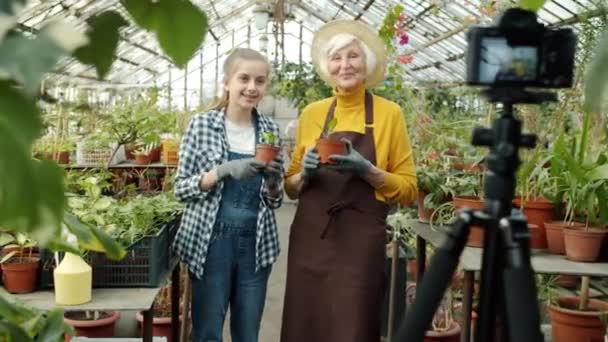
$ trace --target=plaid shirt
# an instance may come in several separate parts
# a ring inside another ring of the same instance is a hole
[[[213,189],[202,190],[199,185],[201,175],[228,160],[228,148],[224,120],[224,112],[220,110],[211,111],[193,116],[186,131],[180,148],[178,172],[175,184],[175,194],[178,199],[185,203],[185,210],[173,246],[174,251],[188,267],[190,272],[199,279],[203,276],[205,262],[212,232],[222,198],[223,182],[219,182]],[[281,191],[278,197],[271,197],[268,193],[268,188],[263,180],[260,192],[261,200],[257,220],[256,249],[256,269],[272,264],[277,258],[280,250],[277,227],[274,210],[281,206],[283,195]],[[260,132],[272,132],[275,136],[280,137],[279,128],[270,118],[256,114],[258,118],[258,128]]]

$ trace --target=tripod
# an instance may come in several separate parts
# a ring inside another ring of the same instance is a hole
[[[491,102],[502,102],[503,108],[500,117],[494,121],[492,129],[476,128],[473,133],[472,144],[476,146],[489,146],[491,151],[486,158],[487,168],[484,186],[485,194],[484,210],[480,211],[464,210],[460,211],[445,239],[436,251],[418,289],[416,297],[398,330],[392,342],[415,342],[422,341],[435,313],[456,269],[460,256],[465,246],[471,224],[483,226],[485,235],[484,240],[481,274],[481,285],[478,322],[473,341],[494,341],[497,317],[502,324],[503,341],[522,342],[544,342],[540,326],[540,319],[533,271],[530,262],[529,233],[526,220],[518,210],[512,209],[512,201],[516,183],[515,173],[520,163],[518,152],[520,147],[533,148],[536,144],[536,135],[521,133],[521,122],[514,116],[513,105],[519,103],[539,103],[558,99],[551,93],[531,93],[521,89],[505,88],[492,88],[484,92]]]

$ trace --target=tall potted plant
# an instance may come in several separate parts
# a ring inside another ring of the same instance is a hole
[[[40,259],[38,254],[33,254],[33,248],[36,244],[36,242],[23,233],[17,233],[12,242],[13,246],[17,248],[10,251],[3,255],[0,261],[2,271],[3,283],[7,291],[11,293],[28,293],[34,291],[36,285],[37,275]],[[8,242],[6,235],[4,242]],[[12,245],[4,247],[6,248]]]
[[[551,200],[554,197],[552,193],[554,189],[549,170],[545,165],[551,160],[551,155],[546,150],[540,149],[536,149],[528,157],[520,167],[517,173],[517,196],[513,202],[516,207],[521,209],[527,219],[528,223],[538,228],[531,230],[530,244],[531,248],[537,248],[542,249],[547,248],[547,241],[545,229],[545,222],[549,222],[553,221],[555,208]]]
[[[585,115],[585,121],[583,130],[579,138],[575,137],[570,140],[570,146],[565,135],[560,136],[553,147],[553,157],[551,161],[551,172],[557,184],[557,199],[565,204],[565,214],[563,220],[566,228],[562,231],[564,238],[564,248],[568,258],[577,261],[595,261],[598,257],[606,230],[601,228],[608,223],[608,181],[608,154],[604,151],[595,158],[586,158],[587,149],[588,115]],[[575,221],[580,223],[574,226]]]

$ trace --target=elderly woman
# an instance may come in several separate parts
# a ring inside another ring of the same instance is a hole
[[[390,203],[412,201],[417,193],[414,161],[403,115],[397,104],[366,91],[383,80],[386,61],[384,45],[375,32],[359,21],[339,20],[324,25],[315,35],[311,51],[313,62],[319,75],[334,88],[334,96],[311,104],[304,109],[299,119],[295,148],[285,184],[287,195],[300,200],[291,229],[289,247],[287,281],[281,338],[281,342],[380,342],[380,322],[384,285],[386,230],[385,221]],[[334,118],[338,119],[333,135],[346,143],[346,154],[329,156],[335,164],[322,165],[314,143]]]

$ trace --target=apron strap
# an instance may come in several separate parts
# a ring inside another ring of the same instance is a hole
[[[365,134],[373,134],[373,122],[374,120],[373,115],[373,96],[366,89],[365,94]],[[334,114],[337,102],[335,97],[329,108],[320,137],[326,132],[327,132],[327,128],[330,121],[334,118]]]
[[[367,90],[365,93],[365,135],[369,135],[373,134],[373,120],[374,122],[373,113],[373,98],[371,94]]]

